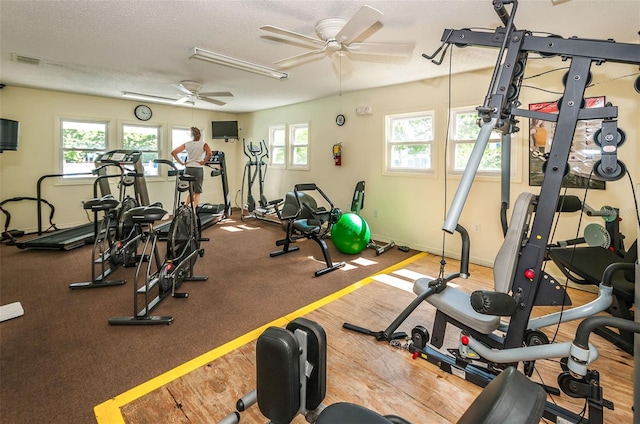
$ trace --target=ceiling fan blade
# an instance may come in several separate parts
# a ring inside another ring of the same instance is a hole
[[[297,64],[306,59],[316,55],[324,53],[326,50],[326,46],[321,49],[319,49],[307,52],[287,58],[275,62],[273,63],[281,68],[285,68],[293,66]]]
[[[276,34],[294,39],[295,40],[301,41],[312,44],[319,45],[324,45],[325,43],[324,41],[317,38],[298,33],[277,27],[269,25],[266,25],[259,28],[261,29]]]
[[[186,89],[184,86],[180,85],[173,85],[183,93],[188,96],[189,96],[193,94],[190,90]]]
[[[211,103],[216,105],[221,106],[225,105],[226,103],[216,99],[213,99],[205,97],[199,96],[198,99],[203,101]]]
[[[182,97],[173,103],[175,105],[185,104],[190,99],[190,95],[187,95]]]
[[[348,44],[373,25],[383,16],[383,13],[369,6],[365,5],[352,17],[336,35],[336,40],[343,44]]]
[[[207,92],[205,93],[197,93],[201,96],[216,97],[233,97],[233,94],[229,92]]]
[[[349,52],[363,54],[399,56],[406,56],[411,54],[415,46],[411,44],[376,43],[350,43],[346,48]]]

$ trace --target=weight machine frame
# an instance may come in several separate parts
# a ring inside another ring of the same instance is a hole
[[[610,62],[640,65],[640,45],[617,43],[613,40],[602,40],[538,36],[527,30],[518,30],[514,23],[518,0],[493,0],[494,9],[504,25],[491,33],[468,29],[445,29],[441,38],[442,44],[433,55],[422,55],[437,65],[441,64],[451,44],[460,47],[475,46],[498,48],[499,52],[484,103],[477,108],[481,126],[479,134],[443,225],[442,229],[451,234],[459,227],[458,222],[492,131],[499,130],[502,134],[501,216],[505,230],[507,211],[509,207],[511,134],[519,131],[517,116],[557,123],[547,161],[544,178],[537,200],[536,212],[531,223],[530,237],[524,240],[520,248],[511,289],[516,306],[499,351],[494,351],[468,334],[468,347],[479,353],[481,357],[507,356],[510,361],[528,360],[538,354],[568,356],[570,345],[522,347],[533,307],[544,303],[548,293],[542,290],[544,274],[542,269],[562,184],[577,122],[581,120],[603,119],[599,137],[602,158],[594,167],[594,174],[601,179],[612,181],[622,178],[626,172],[625,166],[617,157],[618,146],[623,140],[617,126],[618,108],[610,103],[598,108],[583,107],[585,90],[591,79],[590,66]],[[558,103],[558,114],[520,109],[519,94],[529,53],[549,57],[558,56],[570,63],[565,80],[564,92]],[[562,418],[570,422],[602,423],[602,408],[609,406],[603,398],[596,373],[586,370],[586,365],[597,357],[597,352],[581,352],[584,368],[580,374],[586,378],[566,380],[566,386],[587,385],[594,389],[584,395],[589,405],[589,420],[585,420],[570,411],[548,404],[545,415],[549,419]],[[439,353],[425,344],[408,348],[417,356],[421,356],[452,374],[466,374],[464,378],[483,387],[494,377],[479,370],[470,372],[470,367],[462,368],[455,358]],[[394,335],[353,328],[381,340],[392,339]],[[508,12],[505,5],[512,5]]]

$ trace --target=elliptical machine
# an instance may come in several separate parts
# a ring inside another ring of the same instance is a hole
[[[264,183],[266,176],[268,164],[264,159],[268,160],[269,156],[268,147],[263,139],[258,145],[251,142],[247,145],[243,138],[243,152],[248,159],[245,165],[241,190],[241,220],[249,219],[253,218],[274,223],[280,225],[280,221],[277,217],[276,206],[282,202],[282,199],[268,201],[264,193]],[[257,204],[253,192],[253,186],[257,178],[259,189],[259,199]],[[245,180],[247,191],[246,203],[244,202],[245,196]]]
[[[172,161],[155,158],[154,163],[160,163],[170,166],[169,176],[176,175],[173,217],[168,231],[165,259],[161,260],[158,247],[159,235],[153,224],[167,214],[160,203],[128,210],[125,217],[139,227],[139,235],[128,243],[136,243],[142,239],[145,243],[141,254],[149,257],[144,276],[144,283],[140,285],[142,261],[138,262],[133,290],[133,316],[114,317],[109,320],[110,325],[172,324],[174,316],[152,316],[151,311],[165,298],[170,295],[176,298],[188,298],[188,293],[177,291],[184,281],[206,281],[208,276],[194,276],[193,271],[197,258],[204,256],[204,249],[200,249],[200,242],[209,240],[201,237],[201,227],[194,207],[180,202],[181,193],[187,191],[193,199],[193,183],[195,177],[180,172]],[[144,307],[138,310],[138,296],[144,296]],[[157,295],[151,299],[150,293],[157,286]]]

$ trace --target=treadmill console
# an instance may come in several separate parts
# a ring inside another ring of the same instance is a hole
[[[112,151],[106,152],[98,156],[95,162],[100,163],[107,161],[113,161],[126,164],[133,164],[138,163],[141,157],[142,152],[135,150],[114,150]]]

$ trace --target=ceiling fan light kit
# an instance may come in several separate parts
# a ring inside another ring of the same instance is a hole
[[[192,55],[188,58],[192,59],[196,59],[249,72],[281,80],[288,79],[288,74],[268,67],[228,56],[209,51],[196,47],[194,47]]]

